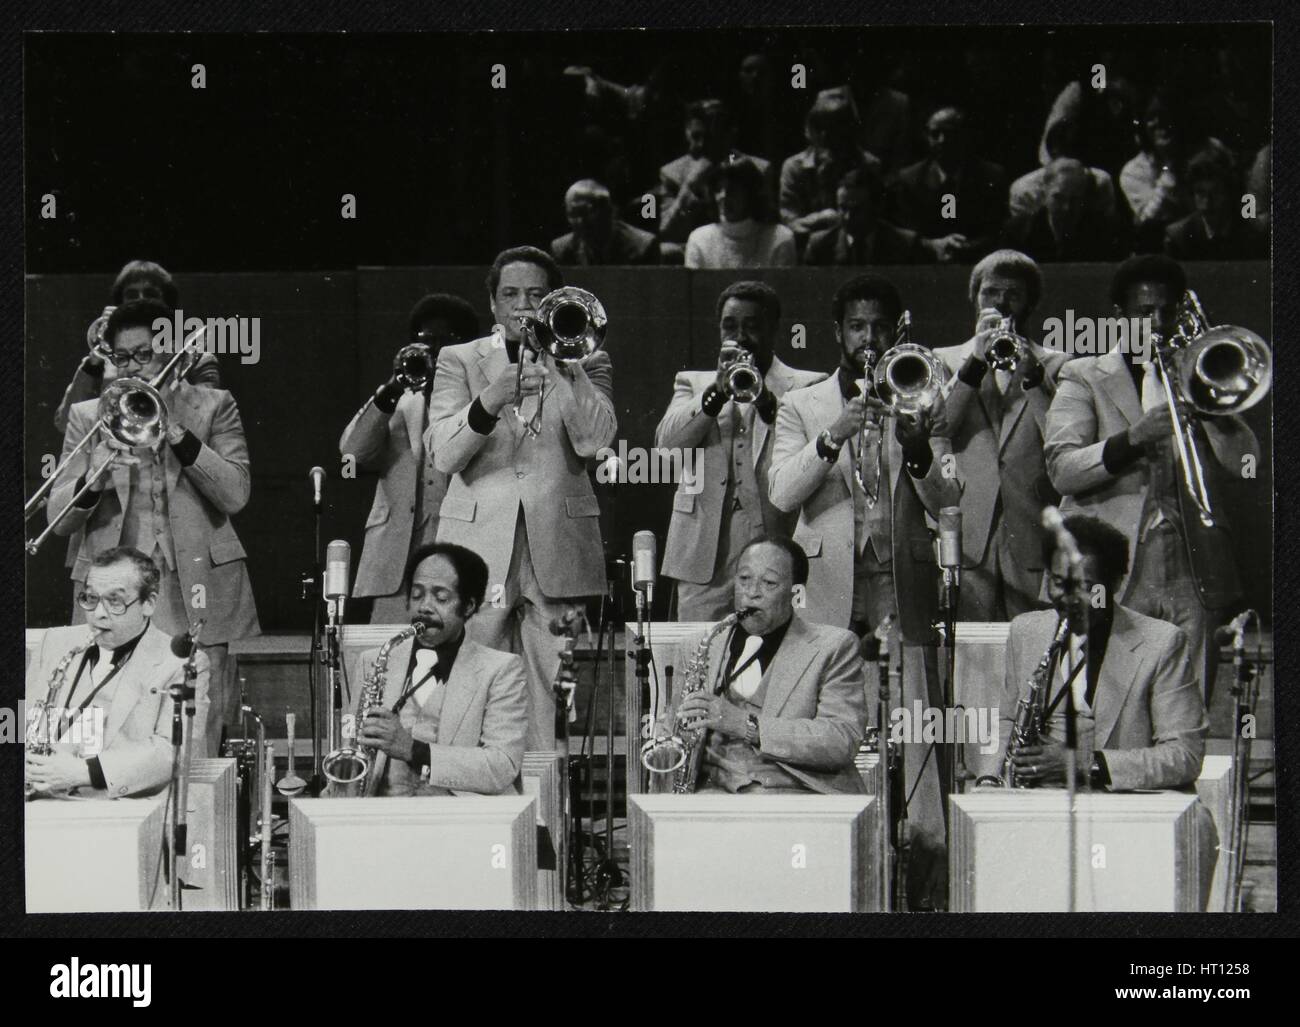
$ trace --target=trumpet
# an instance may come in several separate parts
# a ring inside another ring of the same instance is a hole
[[[941,403],[946,374],[943,364],[931,351],[910,341],[911,311],[904,311],[899,320],[896,332],[896,344],[875,361],[868,360],[867,376],[864,380],[864,396],[883,403],[889,416],[914,420],[933,416]],[[863,490],[868,508],[874,507],[879,498],[879,483],[884,437],[883,425],[869,403],[865,408],[858,439],[855,479]],[[873,427],[876,435],[874,446],[869,440]]]
[[[420,392],[424,390],[433,377],[435,369],[435,358],[432,348],[425,343],[417,342],[403,346],[395,355],[393,367],[393,375],[398,384],[407,391]]]
[[[167,432],[167,409],[160,391],[173,375],[178,382],[192,369],[200,351],[194,346],[206,331],[206,324],[191,334],[156,376],[150,381],[127,377],[115,379],[104,387],[99,400],[97,422],[63,459],[42,485],[24,505],[24,520],[30,518],[44,503],[48,494],[74,457],[94,440],[110,438],[125,448],[156,445]],[[64,508],[50,520],[46,529],[25,544],[28,554],[33,555],[117,457],[113,455],[88,471],[83,483]]]
[[[1188,289],[1181,300],[1173,331],[1165,339],[1157,335],[1152,338],[1152,354],[1172,418],[1176,457],[1188,492],[1204,527],[1214,527],[1215,520],[1197,441],[1187,418],[1187,409],[1206,417],[1236,415],[1258,404],[1271,388],[1272,362],[1268,342],[1245,327],[1226,325],[1212,326],[1195,292]]]
[[[993,334],[986,347],[987,363],[993,370],[1014,371],[1027,351],[1028,343],[1015,329],[1014,320],[1011,316],[1001,316],[995,311],[986,311],[981,314],[980,325],[991,325],[984,330],[991,330]]]
[[[740,347],[739,343],[734,340],[725,340],[722,349],[735,348],[740,350],[739,354],[725,366],[724,377],[730,398],[739,403],[753,403],[762,393],[764,383],[762,374],[756,364],[752,353]]]
[[[541,301],[536,311],[517,315],[522,334],[523,344],[533,355],[535,362],[545,352],[557,362],[583,360],[601,347],[606,333],[608,318],[602,304],[591,292],[575,287],[561,287],[546,295]],[[513,410],[524,426],[525,435],[533,439],[540,434],[543,416],[544,392],[538,393],[536,411],[528,419],[521,413],[526,396],[522,395],[524,360],[521,351],[516,384],[517,400]]]

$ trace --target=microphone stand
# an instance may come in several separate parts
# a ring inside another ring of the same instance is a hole
[[[187,854],[188,802],[188,790],[195,710],[198,640],[203,624],[201,620],[189,633],[190,649],[184,664],[182,681],[169,688],[173,703],[172,736],[173,760],[173,801],[171,830],[172,842],[171,855],[170,906],[173,911],[182,911],[182,894],[181,869]]]
[[[890,653],[886,637],[881,639],[877,660],[878,680],[878,699],[877,706],[879,773],[878,783],[879,803],[879,814],[881,825],[880,864],[882,912],[892,912],[894,904],[894,846],[891,801],[892,780],[891,773],[891,743],[889,737],[889,720],[891,697],[891,666]]]
[[[603,858],[597,863],[595,890],[601,896],[600,908],[609,909],[609,892],[622,884],[623,877],[614,854],[613,829],[614,816],[615,764],[614,742],[615,732],[615,710],[617,690],[615,666],[616,632],[623,612],[619,589],[611,582],[608,604],[602,604],[603,621],[599,635],[604,640],[604,632],[608,628],[608,644],[607,655],[608,677],[606,739],[605,837]],[[636,746],[629,736],[627,760]],[[629,735],[637,729],[629,727]],[[595,834],[594,820],[591,831]]]
[[[576,635],[570,633],[559,655],[560,662],[553,685],[553,693],[555,700],[555,725],[556,748],[563,768],[566,800],[561,813],[561,824],[552,826],[552,833],[565,842],[570,842],[573,802],[568,785],[568,773],[571,744],[569,719],[574,707],[574,699],[578,682],[574,667]],[[561,882],[561,895],[567,897],[569,880],[567,860],[570,844],[565,844],[564,848],[566,856],[565,860],[556,859],[556,864]]]
[[[312,770],[308,790],[311,795],[317,796],[322,792],[324,783],[321,773],[320,723],[321,707],[318,667],[324,660],[321,648],[322,629],[321,608],[323,569],[321,554],[321,504],[313,499],[313,554],[314,566],[311,576],[303,575],[301,580],[303,600],[310,603],[312,612],[312,628],[308,670],[308,681],[310,712],[310,725],[312,740]]]
[[[1252,736],[1247,736],[1242,728],[1245,718],[1252,716],[1258,693],[1258,666],[1246,660],[1244,631],[1253,618],[1258,631],[1258,614],[1249,609],[1243,614],[1240,628],[1234,632],[1233,647],[1234,678],[1232,688],[1234,699],[1234,723],[1232,752],[1233,790],[1229,821],[1229,856],[1225,911],[1238,912],[1240,906],[1245,847],[1249,829],[1249,762]]]
[[[1072,682],[1065,697],[1065,718],[1066,722],[1065,761],[1067,812],[1067,913],[1074,913],[1076,908],[1077,844],[1077,816],[1075,807],[1077,795],[1077,718]],[[1086,677],[1086,663],[1083,672]]]
[[[948,741],[945,771],[944,810],[945,825],[950,818],[946,800],[949,796],[962,793],[969,775],[965,764],[964,743],[964,707],[957,703],[955,685],[956,629],[960,581],[960,570],[958,566],[946,567],[942,568],[942,612],[946,670],[946,678],[944,686],[945,724],[952,723],[953,737]]]
[[[635,588],[636,600],[637,630],[633,641],[634,651],[627,654],[635,659],[635,680],[639,698],[637,723],[627,725],[627,760],[632,772],[636,792],[640,793],[646,789],[645,770],[640,761],[640,732],[646,716],[653,712],[654,706],[650,682],[651,651],[647,642],[645,627],[652,604],[653,584],[647,584],[642,588]]]

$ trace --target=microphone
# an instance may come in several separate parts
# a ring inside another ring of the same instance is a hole
[[[654,587],[656,582],[657,542],[654,533],[648,530],[642,530],[635,533],[633,539],[632,585],[634,591],[645,593],[647,602],[652,601]]]
[[[193,636],[190,632],[186,631],[173,636],[170,642],[170,648],[173,655],[181,659],[185,659],[189,657],[194,648],[195,643]]]
[[[349,593],[350,545],[346,540],[334,540],[327,545],[323,595],[325,599],[336,605],[338,619],[342,619],[344,601]]]
[[[962,560],[962,512],[960,507],[950,506],[940,509],[938,522],[939,528],[939,565],[946,569],[959,570]]]
[[[320,507],[322,499],[322,486],[325,476],[325,472],[323,468],[319,466],[314,466],[308,473],[313,485],[313,503],[315,507]]]

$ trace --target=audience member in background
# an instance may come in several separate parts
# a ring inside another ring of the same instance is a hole
[[[745,151],[770,159],[793,149],[801,137],[799,118],[805,103],[804,94],[789,88],[789,83],[775,73],[773,60],[765,53],[755,52],[746,55],[741,62],[730,94],[730,108],[734,111],[736,145]]]
[[[1262,229],[1268,231],[1271,227],[1271,141],[1262,147],[1256,155],[1247,175],[1246,184],[1246,192],[1255,198],[1256,216]]]
[[[584,179],[573,184],[565,194],[565,214],[572,231],[553,240],[550,247],[552,254],[560,264],[593,265],[629,265],[658,263],[659,247],[654,235],[615,218],[610,192],[596,180]]]
[[[867,149],[881,160],[885,172],[890,173],[912,162],[914,154],[912,104],[907,94],[889,86],[896,70],[891,65],[893,59],[874,53],[870,60],[864,61],[856,57],[844,67],[846,85],[821,91],[817,101],[839,97],[850,103],[862,128],[862,141]]]
[[[761,173],[749,159],[741,159],[724,165],[715,171],[713,190],[717,203],[719,219],[716,223],[702,226],[692,231],[686,243],[685,263],[688,268],[740,268],[795,265],[797,260],[794,236],[786,226],[769,222],[765,190]]]
[[[779,194],[781,219],[792,231],[801,250],[812,232],[837,226],[840,216],[836,204],[836,189],[841,176],[851,168],[864,165],[880,170],[881,162],[861,146],[861,129],[851,104],[844,99],[817,100],[805,118],[806,148],[785,160],[781,169]]]
[[[891,189],[890,220],[898,226],[919,232],[931,245],[940,262],[975,260],[991,249],[1006,217],[1007,181],[1003,167],[976,157],[971,151],[968,126],[963,112],[953,106],[937,109],[927,122],[926,135],[929,157],[899,171]]]
[[[1225,159],[1231,159],[1223,144],[1195,131],[1177,98],[1170,91],[1156,91],[1147,104],[1139,130],[1140,152],[1125,164],[1120,176],[1120,186],[1132,212],[1135,231],[1135,248],[1137,252],[1151,252],[1161,249],[1166,227],[1192,211],[1192,201],[1186,178],[1186,165],[1191,156],[1203,150],[1219,154]]]
[[[1053,124],[1046,135],[1044,142],[1045,159],[1041,161],[1043,166],[1027,173],[1011,183],[1009,195],[1009,214],[1011,219],[1031,218],[1043,207],[1047,190],[1047,166],[1060,158],[1069,157],[1075,158],[1086,164],[1080,155],[1078,126],[1073,122],[1064,119]],[[1117,226],[1118,219],[1115,185],[1111,176],[1103,169],[1096,167],[1085,167],[1093,185],[1089,195],[1088,215],[1101,218]]]
[[[897,228],[881,219],[884,205],[884,186],[882,176],[873,168],[865,165],[850,170],[841,176],[836,195],[839,224],[814,233],[808,242],[804,262],[810,265],[883,265],[921,263],[933,259],[933,254],[915,232]]]
[[[1055,159],[1043,171],[1043,204],[1033,215],[1013,217],[1008,225],[1006,235],[1010,244],[1037,261],[1106,261],[1115,259],[1126,252],[1115,226],[1097,212],[1096,183],[1089,170],[1078,160],[1069,157]]]
[[[717,205],[714,193],[715,172],[720,165],[729,160],[750,160],[764,178],[770,173],[770,163],[764,159],[733,151],[733,127],[729,111],[720,100],[710,99],[689,104],[686,115],[685,130],[688,152],[660,168],[661,207],[659,213],[659,236],[662,241],[684,244],[693,229],[717,220]]]
[[[1063,88],[1054,102],[1046,120],[1038,154],[1040,163],[1045,165],[1055,156],[1075,156],[1089,166],[1103,170],[1113,179],[1133,153],[1133,129],[1138,103],[1137,87],[1123,66],[1129,62],[1120,54],[1105,52],[1097,59],[1087,59],[1076,78]],[[1074,127],[1079,149],[1053,153],[1049,141],[1057,126],[1064,122]],[[1099,62],[1105,68],[1104,80],[1098,90],[1095,67]]]
[[[1232,166],[1218,153],[1203,150],[1188,162],[1186,177],[1195,209],[1192,213],[1168,226],[1165,231],[1164,248],[1167,255],[1180,260],[1225,260],[1265,258],[1268,254],[1267,233],[1256,219],[1244,217],[1238,178]]]

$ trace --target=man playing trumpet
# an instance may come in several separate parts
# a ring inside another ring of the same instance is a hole
[[[763,282],[743,281],[728,286],[718,297],[716,313],[722,345],[716,370],[680,372],[675,378],[673,399],[656,429],[655,446],[682,451],[703,448],[702,467],[693,481],[678,484],[661,573],[677,581],[678,620],[718,620],[729,611],[739,554],[751,540],[766,535],[790,536],[794,517],[776,508],[768,498],[768,479],[773,450],[773,428],[781,400],[792,389],[819,381],[824,375],[788,367],[774,353],[781,308],[777,294]]]
[[[229,519],[246,505],[251,489],[248,453],[238,408],[230,392],[173,381],[160,386],[159,434],[155,444],[130,447],[105,432],[92,448],[74,454],[52,488],[47,509],[52,522],[86,483],[90,486],[54,529],[64,537],[84,528],[84,537],[71,572],[75,594],[84,590],[91,563],[98,554],[121,545],[136,548],[160,567],[160,578],[153,620],[165,633],[179,634],[200,618],[205,622],[201,644],[211,663],[212,716],[208,718],[206,744],[195,738],[195,755],[217,752],[223,725],[234,720],[237,694],[231,683],[227,657],[229,641],[260,634],[244,549]],[[153,323],[171,315],[163,304],[145,299],[116,308],[105,331],[123,375],[149,380],[161,370],[168,357],[153,346]],[[87,400],[71,407],[63,451],[64,459],[99,421],[99,400]],[[109,468],[87,483],[90,469],[107,464]],[[74,624],[85,618],[79,606],[72,611]]]
[[[447,488],[448,476],[435,468],[424,447],[436,358],[442,347],[465,342],[478,336],[478,321],[470,304],[451,294],[431,294],[422,298],[409,315],[409,343],[398,353],[393,372],[348,424],[338,442],[342,457],[354,456],[360,469],[377,471],[378,477],[373,503],[366,524],[364,545],[356,572],[353,594],[357,598],[374,597],[370,621],[377,624],[399,623],[406,618],[407,598],[402,587],[402,571],[412,551],[436,538],[439,509]]]

